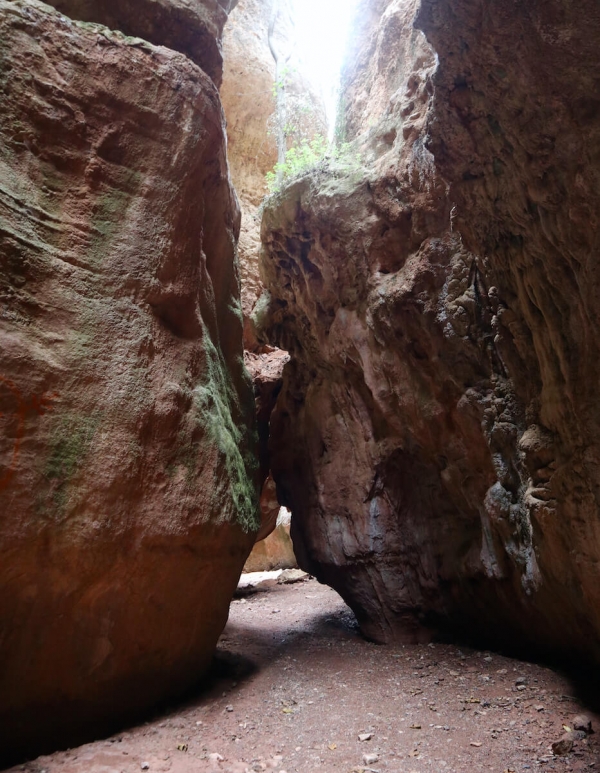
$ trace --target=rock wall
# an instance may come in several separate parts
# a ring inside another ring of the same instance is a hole
[[[258,347],[253,327],[252,312],[263,290],[258,267],[260,248],[260,205],[267,193],[266,174],[272,170],[277,160],[274,83],[276,79],[275,64],[269,47],[268,32],[273,4],[272,0],[240,0],[230,17],[225,30],[223,42],[225,66],[221,96],[227,120],[228,152],[232,180],[240,200],[242,212],[239,251],[242,285],[242,306],[244,317],[245,348],[252,350]],[[294,54],[293,29],[293,10],[288,2],[279,2],[281,13],[275,26],[275,40],[280,50],[291,54],[286,82],[290,107],[297,106],[288,122],[295,127],[288,139],[290,146],[318,134],[328,134],[323,102],[301,73],[300,63]]]
[[[553,0],[527,3],[473,0],[394,2],[362,3],[362,29],[345,82],[348,136],[355,137],[353,171],[335,164],[290,186],[265,210],[262,274],[272,297],[264,328],[271,342],[288,350],[292,358],[271,424],[273,469],[281,501],[293,511],[292,533],[300,565],[337,589],[353,608],[365,633],[376,640],[426,636],[440,626],[497,646],[532,647],[541,652],[600,659],[599,405],[597,399],[600,328],[597,309],[600,183],[600,104],[596,97],[600,80],[600,13],[592,0],[576,6]]]
[[[275,108],[273,85],[275,78],[275,65],[269,49],[267,36],[270,10],[270,3],[260,0],[242,0],[229,20],[224,35],[225,69],[221,96],[227,120],[228,152],[232,179],[240,200],[242,215],[239,250],[242,287],[242,303],[245,331],[245,347],[250,348],[256,344],[251,328],[250,319],[253,308],[262,291],[258,269],[258,257],[260,250],[260,219],[257,214],[259,206],[267,191],[265,177],[278,159],[274,136],[269,133],[269,124]]]
[[[235,248],[240,213],[228,177],[222,109],[215,86],[206,74],[182,54],[87,23],[76,23],[36,0],[0,0],[0,430],[0,693],[1,757],[17,757],[100,734],[158,700],[179,693],[204,672],[227,617],[229,602],[258,527],[257,465],[253,395],[249,377],[243,366],[242,330]]]

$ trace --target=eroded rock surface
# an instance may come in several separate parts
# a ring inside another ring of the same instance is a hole
[[[258,527],[257,472],[252,388],[243,366],[239,283],[234,256],[240,214],[228,178],[222,110],[216,88],[207,75],[183,55],[69,20],[35,0],[0,0],[0,303],[0,554],[0,754],[22,754],[81,739],[93,723],[96,735],[158,699],[178,693],[203,673],[226,620],[229,602]]]
[[[218,86],[222,83],[223,59],[221,48],[221,37],[228,13],[236,4],[237,0],[49,0],[49,4],[70,18],[82,21],[100,24],[125,35],[144,39],[155,45],[165,46],[185,54],[208,74]]]
[[[273,470],[282,502],[294,511],[292,531],[300,565],[338,590],[355,610],[364,631],[377,641],[423,633],[415,623],[448,626],[495,643],[600,658],[600,492],[599,321],[597,308],[600,192],[599,13],[594,1],[575,6],[553,0],[528,3],[466,0],[381,3],[362,4],[362,49],[356,51],[347,80],[346,118],[364,171],[350,174],[335,166],[297,182],[269,204],[263,222],[263,276],[272,298],[266,324],[270,342],[288,350],[292,357],[272,423]],[[371,114],[376,126],[367,131],[365,121]]]

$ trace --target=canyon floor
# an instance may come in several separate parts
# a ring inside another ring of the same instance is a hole
[[[531,770],[600,771],[600,717],[576,697],[577,685],[552,669],[493,653],[444,644],[377,646],[362,639],[352,614],[335,592],[311,579],[294,584],[278,584],[274,579],[232,601],[229,623],[221,639],[210,683],[187,701],[141,725],[101,741],[43,757],[10,770],[14,773],[132,773],[146,769],[151,773],[246,773],[250,771],[374,773],[461,773],[485,771],[508,773]],[[582,712],[588,715],[596,732],[576,741],[570,754],[555,757],[551,747]]]

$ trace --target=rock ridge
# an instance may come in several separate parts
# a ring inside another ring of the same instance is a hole
[[[55,7],[58,11],[75,20],[100,24],[128,36],[138,37],[158,46],[164,46],[183,53],[204,70],[219,88],[222,78],[223,59],[221,48],[221,38],[228,13],[236,6],[238,0],[49,0],[49,4]]]

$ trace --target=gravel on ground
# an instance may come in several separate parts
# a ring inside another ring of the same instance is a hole
[[[520,773],[528,771],[600,772],[600,744],[588,723],[600,734],[600,717],[580,703],[569,680],[552,669],[489,652],[445,644],[379,646],[365,641],[358,632],[354,616],[335,592],[309,578],[289,584],[268,580],[256,588],[245,587],[232,602],[229,622],[221,638],[211,682],[186,702],[144,724],[99,741],[43,757],[12,769],[10,773],[138,773],[248,773],[260,770],[281,773]]]

